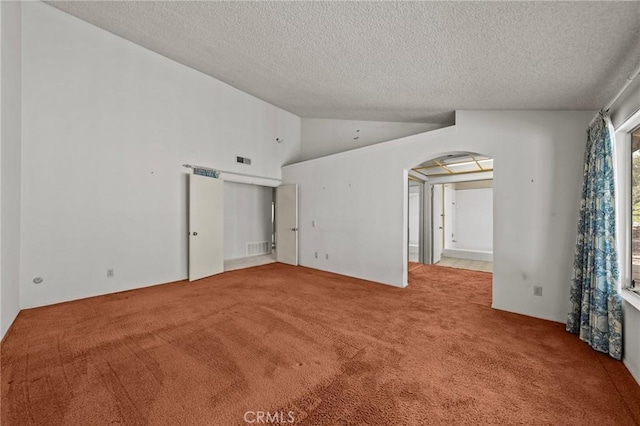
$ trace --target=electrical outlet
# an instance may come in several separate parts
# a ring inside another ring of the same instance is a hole
[[[534,286],[533,288],[533,292],[535,296],[542,296],[542,287],[540,286]]]
[[[329,258],[329,254],[326,254],[325,257],[326,260],[330,259]]]
[[[318,256],[318,252],[315,252],[315,257],[317,260]]]
[[[109,278],[114,276],[114,269],[107,269],[107,277],[109,277]]]
[[[314,221],[312,221],[312,227],[316,228],[314,227],[316,227],[316,222]]]

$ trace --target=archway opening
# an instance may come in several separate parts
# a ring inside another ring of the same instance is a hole
[[[493,179],[494,161],[491,157],[477,153],[467,152],[455,152],[438,156],[418,164],[408,171],[407,217],[407,256],[409,263],[409,270],[419,264],[429,264],[487,272],[493,272]]]

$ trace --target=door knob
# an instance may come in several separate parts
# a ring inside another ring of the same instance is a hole
[[[193,236],[197,236],[199,234],[197,232],[193,232]]]

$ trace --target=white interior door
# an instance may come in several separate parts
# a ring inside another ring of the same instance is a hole
[[[432,190],[432,263],[435,264],[441,261],[443,246],[443,223],[444,219],[443,214],[443,189],[442,185],[433,185]]]
[[[189,196],[189,282],[224,272],[223,233],[224,225],[223,214],[224,184],[222,180],[198,175],[190,175]]]
[[[289,184],[276,187],[276,200],[275,211],[276,221],[275,225],[276,245],[276,257],[278,262],[294,265],[298,265],[298,187],[294,184]]]

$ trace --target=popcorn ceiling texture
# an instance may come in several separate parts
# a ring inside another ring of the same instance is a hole
[[[302,117],[451,123],[456,109],[548,109],[589,110],[602,108],[624,83],[640,61],[640,3],[636,2],[443,2],[48,2],[54,6],[86,21],[211,76]]]

